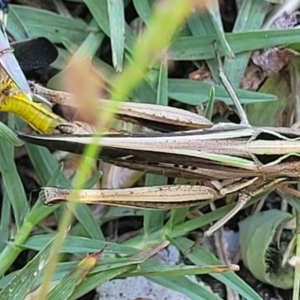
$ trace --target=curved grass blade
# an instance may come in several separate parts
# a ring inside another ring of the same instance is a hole
[[[123,67],[123,62],[125,42],[125,24],[124,7],[123,0],[115,0],[113,1],[107,0],[108,9],[109,25],[112,50],[112,55],[113,65],[117,72],[121,72]]]
[[[47,295],[47,300],[65,299],[69,299],[73,292],[76,286],[81,283],[87,274],[96,264],[103,251],[103,249],[98,252],[91,255],[89,255],[80,261],[75,268],[70,271]]]
[[[89,27],[84,21],[78,18],[72,18],[60,15],[46,10],[25,6],[11,4],[10,7],[9,16],[13,13],[14,18],[9,17],[7,27],[8,32],[12,34],[17,40],[42,36],[48,39],[53,43],[62,43],[62,37],[66,36],[73,42],[81,42],[89,31],[93,31],[94,28]]]
[[[18,138],[17,134],[11,129],[3,123],[1,121],[0,124],[0,137],[2,138],[13,145],[17,147],[20,146],[24,145],[24,142]]]
[[[3,188],[5,188],[10,202],[13,208],[14,217],[17,227],[21,226],[23,220],[28,211],[28,204],[26,195],[15,163],[14,156],[14,149],[12,144],[7,142],[3,139],[0,139],[0,157],[2,158],[0,161],[0,171],[2,175],[3,184]]]
[[[0,299],[24,299],[24,295],[28,294],[30,290],[39,277],[42,276],[43,271],[48,259],[51,249],[50,245],[53,241],[51,239],[36,256],[28,263],[26,265],[9,283],[5,288],[0,291]]]
[[[247,299],[262,300],[262,298],[249,286],[239,277],[235,274],[231,272],[221,274],[215,274],[211,273],[210,276],[214,277],[219,281],[230,287],[236,291],[241,295]],[[220,264],[220,260],[217,259],[210,253],[202,247],[198,247],[187,255],[188,259],[193,263],[197,265],[205,265],[209,264],[216,265]],[[180,237],[173,241],[176,246],[184,253],[190,249],[193,246],[194,242],[184,237]]]

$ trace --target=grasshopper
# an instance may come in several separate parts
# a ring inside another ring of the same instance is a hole
[[[179,177],[198,180],[199,185],[190,185],[149,187],[112,190],[88,190],[76,191],[76,196],[79,202],[90,203],[97,203],[155,209],[165,209],[194,206],[204,201],[212,201],[234,193],[239,193],[238,204],[232,212],[209,230],[205,235],[210,235],[241,208],[251,197],[276,188],[282,188],[288,191],[287,186],[291,183],[296,182],[300,175],[300,130],[285,128],[257,128],[244,125],[223,124],[213,125],[207,120],[204,124],[198,125],[200,129],[163,133],[107,134],[96,139],[90,135],[84,135],[44,136],[19,134],[22,139],[28,142],[56,149],[82,154],[87,144],[96,143],[102,148],[99,156],[103,161],[119,166],[152,173],[161,174],[170,177]],[[51,204],[61,201],[69,201],[72,191],[53,188],[45,188],[43,195],[45,204]],[[133,111],[125,112],[130,104],[126,102],[118,113],[120,118],[129,114],[134,115]],[[145,107],[140,105],[144,112],[144,116],[149,118],[148,126],[155,123],[151,117],[152,110],[145,111]],[[157,129],[158,125],[163,119],[152,127]],[[139,118],[135,117],[131,120],[138,122]]]
[[[193,127],[183,132],[180,124],[177,130],[165,133],[152,132],[131,134],[105,134],[98,138],[88,135],[41,136],[19,133],[20,138],[28,142],[51,148],[82,154],[87,144],[95,143],[102,149],[98,157],[106,162],[122,167],[174,177],[197,180],[199,185],[172,185],[114,190],[86,190],[74,191],[48,187],[44,188],[41,196],[45,204],[51,204],[76,198],[76,201],[84,203],[96,203],[154,209],[165,209],[194,206],[204,201],[213,201],[237,193],[239,198],[236,207],[227,215],[211,227],[204,235],[209,236],[244,206],[251,197],[276,189],[297,197],[300,193],[288,186],[298,181],[300,177],[300,131],[296,127],[288,128],[257,128],[250,125],[234,92],[224,77],[220,67],[220,75],[240,114],[242,120],[241,124],[220,124],[214,125],[207,120],[199,122],[197,130]],[[146,106],[141,105],[139,110],[144,112],[141,118],[139,112],[135,113],[129,109],[130,104],[124,104],[117,116],[137,123],[148,118],[147,126],[157,129],[164,123],[173,122],[174,127],[179,116],[173,117],[157,118],[157,114],[153,113],[155,108],[146,110]],[[52,90],[52,96],[65,100],[70,98],[67,94],[56,95]]]

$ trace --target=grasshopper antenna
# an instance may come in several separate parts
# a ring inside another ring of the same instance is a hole
[[[250,126],[251,126],[249,122],[245,112],[233,88],[226,76],[223,70],[222,63],[219,51],[218,50],[217,43],[218,42],[214,41],[214,48],[218,65],[219,71],[219,77],[221,81],[221,82],[231,98],[236,108],[241,119],[241,125]]]

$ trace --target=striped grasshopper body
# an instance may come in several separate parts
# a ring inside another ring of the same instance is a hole
[[[288,184],[298,181],[300,174],[300,131],[295,129],[281,128],[257,128],[238,125],[218,125],[211,128],[178,132],[158,133],[122,134],[105,135],[96,140],[90,135],[70,136],[39,136],[19,134],[21,138],[28,142],[52,148],[81,154],[86,146],[91,143],[97,143],[101,149],[99,156],[104,161],[120,166],[163,175],[170,177],[179,177],[198,180],[199,185],[193,186],[166,186],[137,188],[114,190],[90,190],[72,191],[53,188],[45,188],[43,196],[46,204],[55,203],[59,201],[69,201],[71,195],[75,194],[78,202],[91,203],[97,203],[155,209],[166,209],[193,206],[204,201],[210,201],[236,193],[240,194],[237,206],[227,217],[214,225],[205,235],[209,235],[242,207],[249,198],[277,188],[287,187]]]
[[[300,131],[288,129],[249,128],[237,125],[225,127],[213,127],[208,129],[179,132],[163,133],[116,134],[106,135],[95,140],[91,135],[40,136],[19,134],[24,140],[48,147],[81,154],[86,146],[92,142],[97,143],[102,150],[99,156],[104,161],[125,167],[162,174],[171,177],[183,177],[187,179],[213,179],[220,180],[236,178],[250,178],[263,175],[265,179],[281,176],[296,177],[300,175],[298,171],[298,164],[300,149]]]

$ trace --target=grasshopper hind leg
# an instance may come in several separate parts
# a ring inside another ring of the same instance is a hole
[[[206,231],[204,233],[204,237],[206,238],[212,236],[215,231],[216,231],[226,223],[242,209],[251,198],[251,195],[244,193],[240,193],[238,199],[238,201],[235,207],[227,214],[213,225]]]
[[[282,191],[288,188],[285,184],[286,178],[278,178],[271,181],[267,183],[265,183],[263,178],[256,177],[251,181],[249,181],[248,185],[244,188],[240,189],[238,201],[235,207],[227,214],[213,225],[206,231],[204,233],[204,237],[209,237],[242,209],[252,197],[258,196],[262,196],[263,194],[268,193],[273,190],[278,189]],[[296,190],[289,189],[289,195]],[[229,195],[232,190],[228,189],[228,191],[225,195]],[[300,194],[298,191],[297,196],[298,194],[300,198]],[[283,185],[280,188],[279,185]]]

